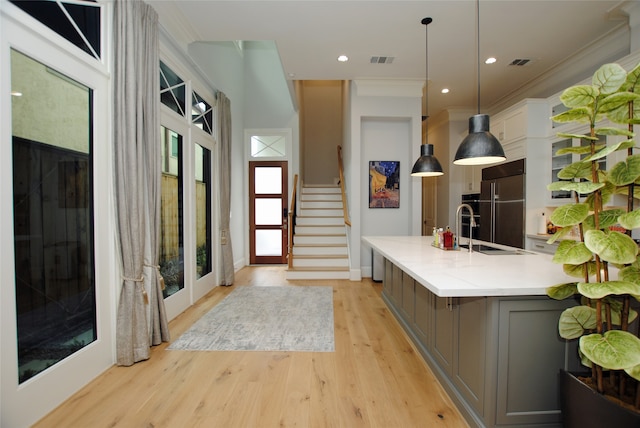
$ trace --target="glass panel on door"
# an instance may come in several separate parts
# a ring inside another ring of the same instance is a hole
[[[250,162],[250,204],[251,208],[250,217],[250,260],[251,264],[260,263],[268,263],[281,264],[286,262],[287,252],[287,162],[267,161],[265,162]]]
[[[94,254],[92,134],[92,90],[63,74],[12,49],[11,54],[13,193],[16,308],[19,382],[23,382],[59,362],[97,339]]]

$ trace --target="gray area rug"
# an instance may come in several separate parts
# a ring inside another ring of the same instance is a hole
[[[334,337],[333,288],[329,286],[239,286],[214,307],[168,347],[169,350],[240,351],[296,351],[331,352],[335,350]]]

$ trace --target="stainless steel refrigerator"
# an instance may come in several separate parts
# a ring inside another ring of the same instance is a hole
[[[481,192],[479,201],[480,225],[478,236],[480,240],[506,245],[519,248],[524,248],[525,242],[525,160],[522,159],[490,167],[484,168],[482,172]]]

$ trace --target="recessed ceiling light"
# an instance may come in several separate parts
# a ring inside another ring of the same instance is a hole
[[[17,91],[11,91],[11,95],[13,96],[20,97],[23,95],[21,92]]]
[[[492,64],[498,61],[497,60],[495,57],[490,57],[485,60],[485,64]]]
[[[288,77],[293,78],[295,77],[295,73],[288,73]]]
[[[441,93],[446,94],[450,92],[451,91],[447,88],[443,88],[441,91]]]
[[[337,60],[340,62],[346,62],[348,61],[348,57],[345,55],[342,55],[338,56]]]

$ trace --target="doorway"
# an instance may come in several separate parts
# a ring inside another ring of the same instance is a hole
[[[288,163],[284,161],[251,161],[249,165],[249,207],[250,243],[250,264],[286,264],[288,245]]]

